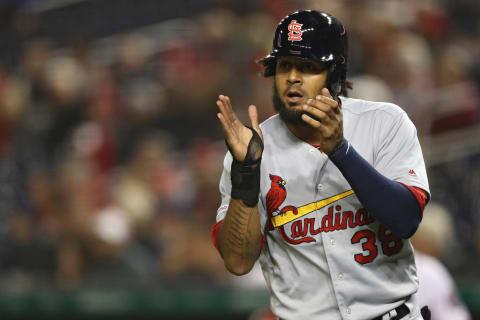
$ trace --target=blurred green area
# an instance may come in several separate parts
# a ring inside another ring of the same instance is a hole
[[[70,292],[61,292],[53,290],[38,290],[26,293],[0,293],[0,313],[3,319],[132,319],[190,319],[194,317],[198,319],[248,319],[256,311],[268,309],[269,297],[267,290],[223,289],[202,288],[194,287],[195,288],[142,290],[94,290],[88,289]],[[460,287],[462,297],[472,313],[473,319],[478,319],[480,315],[480,287],[476,285]]]
[[[268,308],[268,293],[264,290],[237,290],[202,288],[193,288],[185,289],[125,290],[83,290],[71,292],[61,292],[53,290],[38,290],[27,293],[4,293],[0,295],[0,313],[3,319],[29,318],[42,319],[138,319],[190,319],[194,317],[200,319],[245,319],[255,310]]]

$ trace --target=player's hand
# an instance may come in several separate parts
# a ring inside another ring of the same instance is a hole
[[[317,130],[321,142],[320,147],[326,155],[330,155],[338,144],[343,140],[343,116],[336,100],[334,100],[327,89],[323,88],[320,95],[318,95],[313,99],[309,99],[303,107],[304,114],[302,115],[302,119],[309,125]]]
[[[249,143],[253,135],[251,130],[244,125],[238,118],[234,112],[231,105],[230,98],[220,94],[216,103],[220,111],[217,115],[224,131],[227,143],[234,157],[238,161],[244,161],[247,151]],[[248,111],[249,117],[251,122],[251,126],[259,135],[262,140],[264,139],[258,123],[258,115],[256,107],[254,105],[250,105]]]

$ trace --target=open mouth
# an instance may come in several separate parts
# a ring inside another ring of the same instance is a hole
[[[292,105],[297,104],[303,99],[303,95],[300,91],[296,90],[289,90],[286,95],[286,102]]]

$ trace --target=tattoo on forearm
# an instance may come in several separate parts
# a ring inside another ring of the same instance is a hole
[[[249,225],[254,214],[254,208],[243,208],[228,220],[229,224],[232,226],[228,228],[228,232],[226,235],[226,244],[229,250],[242,257],[242,258],[246,258],[256,254],[256,251],[254,250],[255,246],[251,243],[250,238],[252,234],[249,229]]]

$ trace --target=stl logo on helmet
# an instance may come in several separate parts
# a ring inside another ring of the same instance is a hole
[[[302,28],[303,24],[299,24],[296,20],[292,20],[288,26],[289,33],[288,34],[288,40],[291,41],[302,41],[302,33],[301,26]]]

